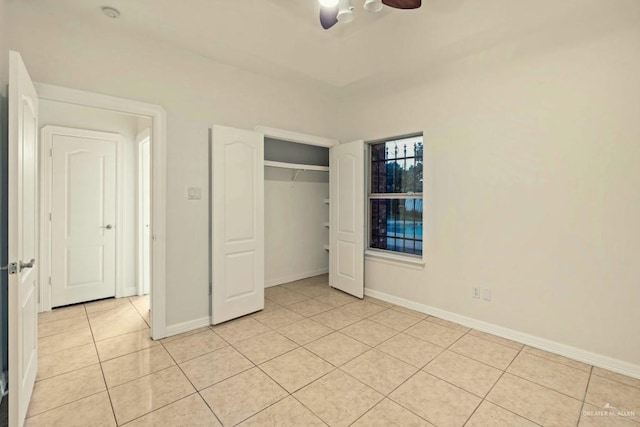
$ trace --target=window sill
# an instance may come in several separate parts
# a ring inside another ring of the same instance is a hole
[[[413,257],[409,256],[397,255],[385,252],[372,250],[365,250],[365,259],[377,262],[381,262],[395,265],[417,269],[422,269],[425,265],[423,258]]]

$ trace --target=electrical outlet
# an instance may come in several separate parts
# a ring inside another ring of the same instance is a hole
[[[473,287],[472,290],[472,297],[478,299],[482,298],[481,297],[481,292],[480,287]]]
[[[482,299],[486,301],[491,301],[491,288],[484,288],[482,292]]]

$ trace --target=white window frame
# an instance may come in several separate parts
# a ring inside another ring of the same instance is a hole
[[[379,260],[416,266],[424,266],[425,246],[425,233],[424,229],[426,216],[426,208],[424,202],[424,187],[425,183],[423,182],[423,193],[378,193],[372,194],[371,165],[371,146],[382,143],[417,137],[422,137],[424,146],[424,138],[422,132],[418,132],[399,136],[379,139],[370,141],[366,141],[367,148],[366,159],[366,194],[365,196],[367,205],[365,222],[366,220],[367,243],[365,254],[366,258]],[[375,248],[371,248],[371,230],[372,224],[371,200],[390,199],[406,199],[409,198],[419,198],[423,200],[422,219],[423,228],[422,247],[422,251],[421,255],[417,255],[395,251]],[[423,151],[423,167],[424,169],[425,160]],[[423,181],[425,173],[423,169]]]

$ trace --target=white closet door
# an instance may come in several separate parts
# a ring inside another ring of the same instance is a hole
[[[264,304],[264,137],[260,133],[214,125],[212,131],[212,196],[211,200],[212,226],[212,324],[218,324],[263,309]]]
[[[330,205],[331,209],[330,232],[330,282],[331,286],[360,298],[364,297],[364,217],[365,213],[364,204],[365,196],[364,171],[365,151],[364,142],[360,140],[331,147],[330,186]]]
[[[11,392],[9,403],[8,425],[18,427],[23,425],[34,386],[36,376],[38,359],[37,346],[37,287],[39,260],[35,260],[39,236],[37,192],[38,173],[37,144],[38,97],[23,61],[19,54],[12,51],[9,56],[9,69],[8,176],[8,254],[10,264],[4,268],[8,269],[8,347],[9,381]]]

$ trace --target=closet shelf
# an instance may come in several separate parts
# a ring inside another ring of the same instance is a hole
[[[310,165],[304,164],[298,164],[265,160],[264,165],[268,167],[274,167],[279,168],[292,169],[306,171],[318,171],[329,172],[329,167],[327,166]]]

